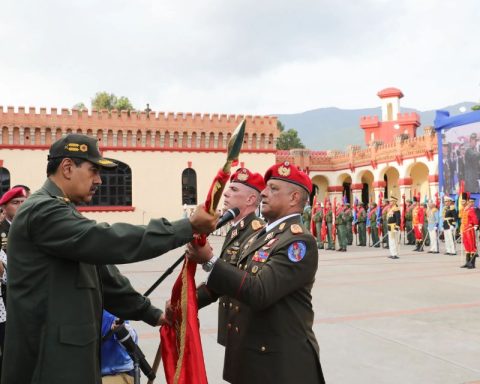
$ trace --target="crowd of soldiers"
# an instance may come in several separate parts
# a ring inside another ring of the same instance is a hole
[[[439,201],[420,202],[417,197],[405,201],[400,207],[396,196],[390,195],[388,199],[383,199],[379,208],[375,202],[370,202],[367,208],[361,201],[352,208],[348,202],[337,203],[335,209],[330,201],[316,202],[313,207],[307,206],[304,211],[303,219],[306,224],[311,223],[310,228],[317,240],[318,249],[333,250],[346,253],[347,246],[353,245],[355,238],[355,245],[365,247],[385,248],[389,250],[389,258],[398,259],[399,244],[415,246],[413,250],[417,252],[440,253],[439,243],[442,239],[445,244],[445,254],[453,256],[457,254],[455,243],[461,242],[466,256],[466,261],[462,268],[475,268],[475,260],[477,256],[476,231],[480,222],[480,209],[475,207],[475,201],[464,194],[461,199],[461,209],[459,214],[452,198],[445,196],[441,207]]]

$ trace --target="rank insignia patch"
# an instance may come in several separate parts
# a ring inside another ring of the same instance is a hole
[[[293,224],[290,228],[292,233],[295,234],[302,234],[303,232],[303,230],[301,226],[297,224]]]
[[[293,262],[298,262],[302,260],[305,257],[306,253],[306,245],[303,241],[298,241],[291,244],[288,249],[288,258]]]

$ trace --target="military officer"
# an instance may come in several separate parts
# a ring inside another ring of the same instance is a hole
[[[475,200],[472,198],[468,198],[468,201],[465,201],[464,207],[461,214],[462,228],[462,234],[463,244],[466,254],[466,263],[461,267],[471,269],[475,268],[475,260],[477,256],[476,235],[476,231],[479,223],[475,211],[474,204]]]
[[[326,205],[326,210],[325,219],[327,227],[327,241],[328,245],[327,250],[335,250],[335,244],[333,238],[333,210],[332,210],[330,201],[327,200]]]
[[[209,247],[198,248],[193,245],[188,246],[187,256],[198,262],[210,263],[212,269],[207,281],[207,288],[237,298],[241,304],[239,308],[231,313],[227,334],[224,373],[224,379],[230,383],[241,384],[273,383],[278,384],[300,383],[305,384],[324,383],[319,357],[319,348],[312,328],[314,317],[311,300],[311,291],[318,263],[318,252],[315,240],[301,224],[301,214],[312,187],[311,182],[307,175],[288,163],[281,163],[271,167],[265,174],[266,188],[262,193],[262,213],[268,224],[265,230],[254,236],[243,246],[237,267],[213,257]]]
[[[379,248],[380,247],[380,243],[378,234],[377,217],[377,205],[375,202],[371,202],[370,205],[369,219],[370,223],[371,233],[372,246]]]
[[[390,208],[390,203],[389,199],[384,199],[383,202],[384,204],[382,208],[382,219],[381,217],[382,233],[383,238],[382,245],[383,243],[383,248],[389,248],[388,228],[387,219],[387,214]]]
[[[341,206],[339,202],[337,205],[335,223],[337,236],[339,245],[339,249],[336,251],[346,252],[348,240],[347,242],[347,235],[346,222],[344,210],[345,210],[345,206]]]
[[[422,234],[424,241],[422,248],[422,251],[424,247],[430,246],[430,238],[428,228],[427,213],[428,205],[425,203],[422,204],[424,215],[424,224],[422,228]]]
[[[357,226],[359,238],[359,246],[366,246],[366,223],[367,215],[363,202],[360,202],[359,205],[357,216],[357,220],[358,224]]]
[[[453,199],[446,195],[444,198],[445,205],[444,210],[442,217],[442,222],[444,234],[446,253],[448,255],[456,255],[455,242],[455,237],[456,227],[458,219],[458,214],[453,203]]]
[[[352,245],[353,243],[353,213],[349,203],[345,203],[344,216],[345,216],[346,224],[347,244],[348,245]]]
[[[311,219],[312,212],[312,208],[309,203],[308,201],[305,206],[303,211],[302,218],[303,223],[307,229],[309,228]]]
[[[226,235],[220,256],[221,259],[235,266],[237,265],[240,250],[243,243],[252,235],[264,227],[264,222],[256,216],[255,212],[260,204],[261,198],[260,194],[265,188],[265,182],[260,174],[251,172],[245,168],[240,168],[231,176],[229,186],[224,194],[224,209],[238,208],[240,212],[232,226]],[[238,308],[239,303],[234,299],[227,296],[223,296],[219,297],[217,293],[207,288],[206,284],[202,284],[197,288],[198,308],[202,308],[214,302],[219,298],[218,325],[218,335],[217,340],[219,344],[225,346],[225,336],[227,332],[227,320],[229,312]]]
[[[0,222],[0,226],[1,248],[6,252],[7,241],[10,228],[12,221],[15,216],[18,209],[23,203],[27,199],[27,194],[25,189],[21,187],[14,187],[5,193],[0,200],[0,205],[5,213],[5,218]]]
[[[414,245],[415,243],[415,237],[413,232],[413,228],[412,221],[413,217],[412,212],[414,207],[411,200],[410,199],[406,201],[405,223],[406,234],[407,240],[407,245]]]
[[[391,203],[388,210],[386,217],[387,224],[388,228],[389,246],[389,251],[390,255],[389,258],[394,259],[399,259],[398,252],[398,246],[401,217],[400,216],[400,210],[397,204],[398,199],[395,196],[391,195],[390,200]]]
[[[322,227],[324,216],[324,209],[321,203],[317,201],[317,208],[315,214],[313,218],[315,225],[316,228],[317,242],[318,249],[323,249],[324,245],[322,239]]]
[[[18,210],[9,232],[8,251],[8,317],[2,375],[2,384],[23,384],[27,383],[50,384],[66,383],[73,384],[101,384],[99,357],[102,308],[121,318],[145,321],[152,325],[162,324],[165,320],[160,310],[152,308],[149,300],[136,292],[115,267],[107,264],[137,262],[155,257],[192,240],[194,233],[211,233],[215,227],[216,219],[200,208],[189,218],[173,222],[162,219],[152,219],[145,227],[121,223],[110,225],[87,219],[76,209],[74,204],[89,203],[101,183],[100,168],[114,168],[116,163],[101,156],[96,138],[71,133],[56,142],[49,149],[46,181],[42,188],[27,199]]]
[[[414,196],[413,201],[414,207],[412,213],[412,222],[414,229],[414,233],[416,241],[416,247],[413,251],[423,251],[423,228],[425,216],[424,209],[422,205],[418,202],[418,198]]]

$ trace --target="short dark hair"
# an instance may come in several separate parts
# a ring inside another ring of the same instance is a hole
[[[53,158],[48,161],[47,166],[47,177],[51,176],[51,175],[55,174],[60,164],[65,157],[60,157],[62,158]],[[87,161],[88,160],[76,158],[68,158],[72,160],[74,164],[78,167],[83,163]]]

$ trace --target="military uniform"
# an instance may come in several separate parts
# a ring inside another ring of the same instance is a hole
[[[322,226],[324,213],[323,212],[323,208],[319,208],[316,212],[313,219],[316,227],[317,243],[317,245],[319,249],[323,249],[324,248],[324,244],[323,244],[321,232],[322,232]]]
[[[410,204],[407,208],[405,215],[405,225],[407,240],[407,244],[410,245],[414,245],[415,243],[415,237],[413,232],[413,228],[412,221],[413,217],[412,213],[414,206]]]
[[[377,221],[377,211],[376,207],[370,211],[369,216],[370,223],[371,233],[372,246],[376,247],[380,247],[378,232]]]
[[[217,261],[208,279],[207,287],[216,292],[221,292],[237,299],[239,304],[229,312],[227,328],[224,374],[224,379],[233,384],[289,384],[293,383],[312,384],[324,383],[319,357],[319,348],[312,329],[314,316],[311,301],[311,291],[318,265],[318,252],[315,239],[302,227],[300,215],[290,217],[259,237],[255,235],[245,244],[236,267],[225,261]]]
[[[348,245],[352,245],[353,243],[353,215],[352,210],[349,205],[346,205],[346,207],[344,211],[344,215],[346,223],[347,244]]]
[[[329,208],[326,213],[326,218],[325,218],[327,226],[327,234],[328,250],[335,250],[335,244],[333,238],[333,212],[331,208]]]
[[[357,226],[359,238],[359,246],[366,246],[366,223],[367,215],[365,210],[363,206],[363,204],[361,204],[359,208],[357,216],[358,216],[357,221],[358,222]]]
[[[336,227],[337,238],[338,238],[339,247],[338,251],[345,252],[346,252],[347,244],[347,233],[345,216],[343,207],[340,207],[336,213],[335,223]]]
[[[308,203],[304,208],[304,210],[302,216],[302,220],[304,225],[307,230],[309,230],[310,222],[311,220],[312,208]]]
[[[128,263],[150,259],[190,241],[193,237],[191,223],[186,219],[171,223],[164,219],[153,219],[145,227],[121,223],[110,225],[87,219],[63,196],[62,192],[51,180],[47,180],[42,188],[26,200],[18,210],[9,233],[8,320],[2,379],[2,384],[23,384],[27,383],[50,384],[101,384],[99,356],[102,307],[121,318],[145,321],[152,325],[156,324],[160,315],[160,310],[152,308],[148,299],[135,292],[126,278],[119,274],[116,268],[107,264]]]
[[[475,259],[477,256],[476,235],[475,226],[478,226],[478,220],[473,206],[467,206],[469,207],[464,207],[461,213],[462,229],[461,231],[463,235],[462,236],[463,244],[466,254],[466,263],[462,267],[470,269],[475,267]]]
[[[387,222],[388,228],[389,246],[390,258],[394,259],[398,259],[398,239],[400,227],[401,219],[400,211],[396,203],[396,200],[394,200],[387,213]]]
[[[425,213],[423,207],[417,203],[413,209],[412,214],[412,223],[414,228],[414,232],[416,243],[416,247],[413,251],[423,251],[423,226],[425,219]]]
[[[458,214],[453,204],[449,206],[444,208],[444,211],[442,217],[442,222],[444,234],[446,253],[448,255],[456,255],[455,244],[455,234],[458,217]]]
[[[383,241],[382,241],[384,249],[389,247],[388,229],[387,218],[387,214],[390,208],[390,204],[389,204],[388,200],[385,200],[386,203],[382,209],[382,218],[381,220]]]
[[[252,212],[243,219],[235,226],[232,227],[228,232],[220,254],[220,258],[232,265],[237,265],[242,244],[255,233],[264,227],[264,222],[261,220]],[[218,323],[218,329],[217,342],[225,347],[225,341],[227,330],[227,321],[230,311],[235,310],[239,304],[237,300],[226,296],[220,296],[213,291],[207,288],[206,284],[202,284],[197,288],[198,308],[200,309],[214,302],[219,298]]]

